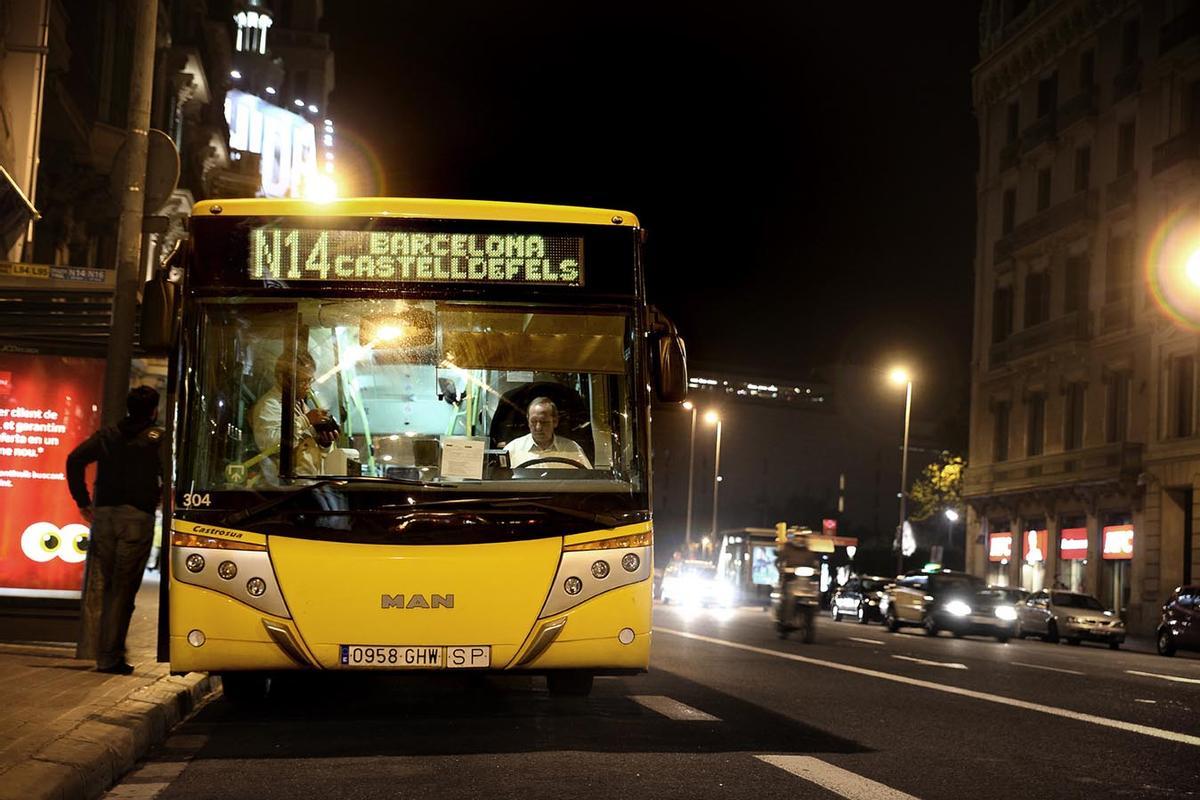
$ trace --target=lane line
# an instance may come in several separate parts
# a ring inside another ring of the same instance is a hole
[[[884,645],[887,643],[882,640],[876,640],[858,637],[845,637],[849,640],[863,643],[879,645]]]
[[[967,666],[961,663],[955,662],[943,662],[918,658],[914,657],[899,655],[892,655],[892,658],[908,661],[929,666],[935,666],[953,669],[968,670]]]
[[[1080,671],[1063,668],[1052,667],[1048,666],[1024,662],[1012,661],[1010,664],[1031,668],[1082,676],[1086,674]]]
[[[1157,700],[1147,699],[1135,699],[1135,702],[1139,703],[1148,704],[1157,704]]]
[[[881,671],[817,659],[656,626],[654,630],[664,633],[726,647],[874,678],[1046,714],[1192,746],[1200,748],[1200,737],[1159,728],[1094,715],[969,689],[946,685]]]
[[[758,755],[756,758],[821,787],[848,800],[918,800],[913,796],[902,792],[849,771],[810,756],[780,755]]]
[[[1135,670],[1125,670],[1126,673],[1134,675],[1157,678],[1168,681],[1200,685],[1200,679],[1190,678],[1165,674],[1146,672]]]
[[[719,718],[666,696],[656,695],[631,695],[630,699],[655,712],[672,720],[689,721],[711,721],[720,722]]]

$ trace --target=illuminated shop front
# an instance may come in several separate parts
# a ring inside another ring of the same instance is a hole
[[[990,585],[1009,586],[1008,574],[1009,570],[1008,566],[1012,556],[1012,532],[1002,529],[990,533],[988,537],[988,569],[987,579]],[[998,527],[1007,528],[1007,522],[1002,522]]]
[[[1048,532],[1044,526],[1044,520],[1027,520],[1021,539],[1021,588],[1031,592],[1037,592],[1045,588],[1046,555],[1048,546]]]
[[[1085,517],[1065,517],[1060,521],[1059,538],[1058,583],[1073,592],[1085,592],[1085,579],[1088,560],[1089,540]]]
[[[1135,545],[1135,531],[1129,514],[1110,514],[1105,517],[1105,524],[1102,530],[1102,563],[1099,598],[1104,604],[1119,611],[1123,616],[1128,606],[1131,588],[1130,571]]]

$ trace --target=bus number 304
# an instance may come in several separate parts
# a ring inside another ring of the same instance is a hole
[[[202,507],[211,507],[211,497],[209,493],[185,493],[182,499],[184,508]]]

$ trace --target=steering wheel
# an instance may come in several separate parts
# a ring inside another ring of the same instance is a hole
[[[568,458],[555,456],[557,457],[543,457],[526,461],[512,468],[515,469],[523,469],[535,465],[545,463],[557,463],[566,464],[582,470],[589,469],[585,465]]]

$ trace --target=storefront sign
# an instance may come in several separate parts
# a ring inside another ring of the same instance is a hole
[[[1024,562],[1028,564],[1039,564],[1045,561],[1048,544],[1048,530],[1029,530],[1024,533],[1022,539],[1022,557]]]
[[[4,387],[0,392],[0,595],[78,598],[89,531],[68,492],[65,477],[65,460],[70,451],[97,429],[105,362],[99,359],[0,352],[0,378]]]
[[[1134,532],[1133,526],[1129,524],[1110,526],[1103,527],[1103,558],[1107,560],[1125,560],[1132,559],[1133,552]]]
[[[989,535],[989,560],[995,562],[1005,561],[1011,559],[1012,553],[1012,536],[1011,532],[996,532]]]
[[[301,196],[306,182],[317,174],[317,157],[315,129],[312,123],[299,115],[267,102],[256,96],[237,90],[226,91],[225,115],[230,131],[230,146],[233,150],[261,154],[261,173],[263,193],[268,197]]]
[[[827,518],[822,520],[822,533],[826,536],[837,536],[837,519],[829,519]]]
[[[1060,531],[1060,558],[1068,560],[1086,559],[1088,555],[1088,528],[1065,528]]]

